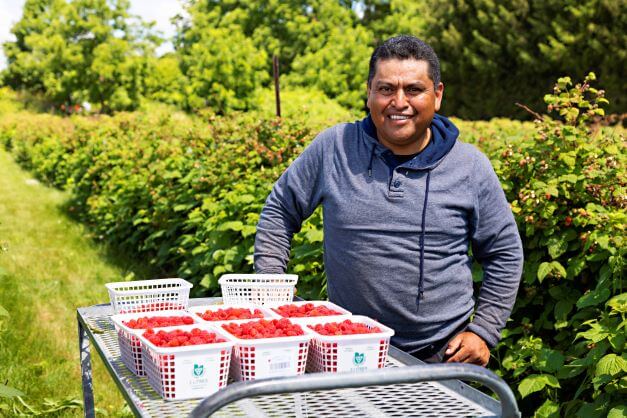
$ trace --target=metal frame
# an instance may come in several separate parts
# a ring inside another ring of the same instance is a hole
[[[203,400],[177,401],[162,401],[143,379],[136,377],[122,365],[118,355],[110,350],[113,327],[109,318],[113,311],[109,303],[78,309],[77,313],[82,382],[85,417],[95,417],[95,411],[90,351],[90,340],[134,414],[139,417],[153,416],[154,409],[159,410],[156,414],[165,416],[190,414],[189,417],[204,417],[215,413],[221,416],[268,416],[263,411],[264,406],[293,402],[287,406],[326,402],[332,405],[341,399],[361,402],[362,397],[380,387],[391,393],[408,392],[412,401],[418,402],[422,392],[426,389],[434,390],[473,406],[469,411],[482,411],[481,416],[521,417],[512,391],[503,380],[487,369],[477,366],[462,364],[446,364],[426,365],[413,357],[391,346],[389,354],[390,362],[389,367],[358,374],[310,374],[302,376],[233,383],[226,388]],[[500,402],[475,389],[456,379],[461,379],[482,383],[498,395]],[[220,302],[219,298],[190,299],[190,305],[214,304]],[[361,411],[361,416],[384,416],[383,412],[371,406],[369,411]],[[310,416],[297,412],[295,416]],[[290,395],[294,393],[302,393],[306,395]],[[327,416],[343,416],[341,413]],[[471,412],[462,414],[467,417]],[[396,402],[408,402],[400,399]],[[307,400],[298,397],[306,396]]]

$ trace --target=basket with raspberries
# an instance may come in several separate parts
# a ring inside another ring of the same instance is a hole
[[[304,373],[307,359],[309,344],[312,333],[300,325],[294,323],[287,319],[262,319],[254,321],[238,321],[230,323],[224,323],[220,326],[231,336],[235,343],[231,368],[232,377],[236,380],[253,380],[261,378],[299,375]]]

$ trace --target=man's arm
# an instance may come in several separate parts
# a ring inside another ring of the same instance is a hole
[[[266,201],[258,222],[254,250],[254,268],[257,273],[284,273],[288,265],[292,236],[300,230],[303,221],[311,215],[322,199],[322,192],[319,187],[323,166],[323,134],[320,134],[288,168],[281,176],[274,186]]]
[[[474,175],[477,179],[475,196],[476,200],[471,232],[473,255],[482,265],[484,274],[475,315],[466,332],[453,339],[449,345],[452,361],[466,361],[486,364],[490,354],[471,333],[480,337],[491,349],[499,342],[501,331],[510,315],[514,304],[522,272],[523,262],[522,244],[514,218],[499,181],[487,158],[482,154],[475,165]]]

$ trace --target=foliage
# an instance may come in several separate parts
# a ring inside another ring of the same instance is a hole
[[[348,109],[343,107],[333,100],[328,98],[324,93],[316,89],[297,87],[289,87],[280,89],[281,109],[281,114],[284,119],[298,121],[306,121],[307,127],[316,132],[331,126],[339,121],[345,121],[356,120],[363,117],[363,113],[352,112]],[[267,119],[271,119],[276,113],[275,93],[273,89],[265,89],[260,91],[255,100],[258,107],[257,112],[261,118]]]
[[[222,113],[229,110],[245,110],[252,107],[251,99],[264,82],[269,78],[264,68],[267,56],[265,51],[257,49],[251,39],[244,36],[238,26],[234,25],[230,27],[218,28],[207,28],[196,33],[197,40],[187,48],[180,50],[182,67],[183,71],[189,82],[186,93],[187,99],[187,107],[191,109],[198,109],[206,107],[211,107]],[[237,44],[237,48],[232,47]]]
[[[595,77],[591,73],[582,83],[573,86],[569,77],[559,79],[553,93],[545,96],[548,110],[559,114],[557,121],[545,115],[536,121],[537,132],[532,138],[511,144],[492,156],[495,168],[500,177],[523,237],[526,259],[521,290],[511,320],[497,351],[497,359],[500,371],[509,383],[517,385],[524,409],[544,416],[583,416],[605,416],[613,407],[620,407],[624,395],[627,372],[627,353],[625,343],[627,323],[625,302],[627,297],[624,280],[626,243],[625,238],[626,212],[625,137],[614,132],[592,132],[586,123],[603,114],[604,93],[589,86]]]
[[[355,109],[364,108],[364,101],[368,71],[368,64],[371,53],[371,34],[361,26],[349,27],[332,28],[324,44],[320,48],[313,50],[308,49],[294,60],[291,73],[286,77],[286,81],[290,84],[317,88],[330,97],[335,98],[340,105]]]
[[[515,102],[524,103],[536,109],[541,108],[542,93],[548,89],[555,78],[567,73],[582,78],[591,70],[597,73],[603,86],[612,93],[613,112],[624,112],[625,105],[623,93],[627,88],[623,72],[627,58],[627,23],[626,2],[609,0],[563,1],[520,0],[509,2],[500,2],[480,0],[434,1],[427,15],[426,37],[442,60],[443,79],[446,86],[445,112],[467,119],[487,118],[497,116],[527,116],[514,106]]]
[[[42,93],[57,106],[72,106],[86,101],[99,104],[104,112],[136,108],[139,104],[139,98],[143,93],[143,82],[147,65],[147,59],[153,52],[157,39],[140,23],[132,23],[127,12],[129,4],[126,0],[105,1],[77,0],[69,2],[62,0],[28,0],[24,6],[22,19],[11,28],[17,41],[3,43],[4,50],[9,64],[4,76],[5,83],[15,88],[23,88],[33,92]]]
[[[178,54],[170,53],[158,58],[152,58],[148,64],[150,69],[145,80],[146,98],[151,100],[174,105],[183,108],[186,102],[185,87],[188,80],[184,77],[180,67],[180,58]]]

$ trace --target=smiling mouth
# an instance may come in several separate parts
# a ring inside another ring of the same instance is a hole
[[[411,116],[409,115],[389,115],[388,117],[393,120],[407,120],[411,118]]]

